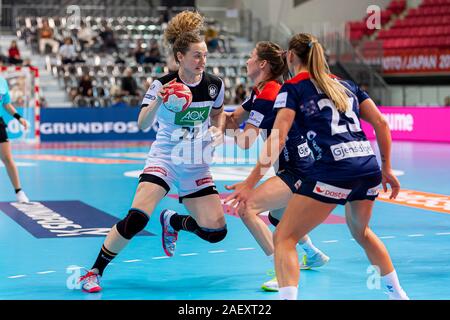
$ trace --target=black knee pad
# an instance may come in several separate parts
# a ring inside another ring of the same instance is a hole
[[[139,210],[135,209],[130,209],[127,216],[124,219],[117,223],[116,227],[120,235],[126,239],[130,240],[133,237],[138,233],[143,230],[149,221],[149,217],[143,212]]]
[[[276,227],[280,221],[280,220],[277,219],[271,215],[271,212],[269,212],[268,217],[268,219],[272,225]]]
[[[205,240],[211,243],[216,243],[222,241],[226,236],[227,232],[227,228],[225,225],[223,228],[217,229],[211,229],[203,228],[199,227],[194,233],[204,240]]]

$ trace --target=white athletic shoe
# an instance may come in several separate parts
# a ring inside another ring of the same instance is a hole
[[[409,298],[404,290],[400,290],[402,291],[394,293],[392,292],[386,292],[389,300],[410,300],[410,298]]]
[[[102,289],[100,285],[100,281],[101,277],[97,272],[97,269],[92,269],[94,270],[89,270],[84,276],[80,277],[79,282],[82,282],[82,290],[89,293],[93,293],[100,292]]]
[[[24,191],[22,190],[20,191],[16,194],[17,202],[22,203],[28,203],[30,202],[28,197],[26,195]]]
[[[270,280],[265,282],[264,282],[262,286],[261,287],[264,291],[273,292],[277,292],[279,291],[278,280],[277,282],[277,277],[275,277]]]
[[[170,218],[177,212],[170,210],[166,210],[161,211],[160,217],[160,221],[162,229],[162,244],[164,251],[167,256],[172,257],[174,254],[178,237],[178,232],[170,224]]]
[[[301,261],[300,262],[300,268],[301,270],[305,270],[313,268],[317,268],[322,266],[326,264],[330,259],[329,257],[321,252],[317,252],[317,253],[310,257],[308,258],[305,254],[303,257]]]

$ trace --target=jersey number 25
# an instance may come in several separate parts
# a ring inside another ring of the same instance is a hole
[[[354,98],[349,96],[349,107],[345,113],[345,116],[353,120],[354,123],[348,122],[348,128],[346,124],[342,125],[338,125],[341,118],[341,115],[332,101],[328,99],[322,99],[318,102],[318,106],[321,110],[325,108],[330,108],[332,112],[331,131],[331,135],[333,135],[348,132],[348,130],[353,132],[357,132],[362,131],[358,117],[354,111],[352,107],[354,102]]]

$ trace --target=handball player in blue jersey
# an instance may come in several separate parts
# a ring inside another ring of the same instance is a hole
[[[276,227],[289,200],[300,184],[314,160],[307,144],[306,140],[294,125],[288,134],[289,139],[275,167],[276,176],[270,178],[255,189],[246,205],[239,208],[238,212],[242,220],[273,265],[273,237],[271,231],[258,215],[266,211],[270,211],[268,217],[270,222]],[[227,128],[237,130],[242,122],[247,121],[242,132],[232,131],[236,142],[242,149],[248,149],[260,135],[265,139],[270,135],[275,118],[274,102],[281,87],[281,77],[287,71],[286,52],[278,45],[272,42],[264,41],[257,43],[247,62],[247,75],[253,82],[254,86],[249,97],[231,114],[227,118]],[[310,239],[307,235],[298,241],[305,253],[300,262],[300,269],[318,268],[328,262],[329,258],[313,245]],[[276,277],[262,284],[262,289],[266,291],[278,291],[278,285]],[[226,188],[230,190],[235,189],[239,184]]]
[[[8,138],[6,128],[7,126],[1,115],[3,108],[18,121],[23,126],[25,130],[28,128],[28,124],[24,118],[22,118],[11,103],[10,93],[7,81],[2,77],[0,77],[0,158],[5,166],[11,182],[15,190],[17,201],[21,203],[27,203],[30,201],[23,190],[22,190],[17,169],[12,156],[11,145]]]
[[[285,82],[279,92],[274,106],[278,111],[272,132],[279,129],[279,135],[272,134],[267,140],[260,159],[250,175],[226,201],[233,199],[243,207],[249,198],[253,188],[279,156],[279,152],[267,152],[274,149],[281,151],[286,143],[288,133],[292,126],[297,126],[306,137],[316,160],[306,178],[290,200],[282,218],[274,234],[275,267],[279,285],[280,299],[297,299],[300,272],[295,243],[324,221],[336,206],[346,204],[346,221],[352,235],[365,252],[370,262],[379,272],[389,298],[403,300],[409,299],[401,286],[387,249],[368,225],[380,184],[386,192],[388,185],[393,189],[389,198],[396,198],[400,189],[400,184],[391,167],[391,136],[387,122],[368,95],[352,82],[338,79],[330,74],[322,46],[311,34],[296,34],[290,41],[287,56],[287,63],[293,78]],[[360,118],[372,124],[375,131],[380,152],[382,164],[380,168],[370,144],[360,126]]]

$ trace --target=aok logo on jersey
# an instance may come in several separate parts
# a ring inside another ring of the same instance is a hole
[[[107,235],[111,227],[120,220],[104,212],[79,201],[43,201],[41,202],[34,202],[27,204],[0,202],[0,209],[36,238],[68,238],[91,237],[103,237]],[[154,234],[144,231],[139,235],[149,236]]]
[[[180,125],[194,126],[194,125],[205,122],[208,118],[209,114],[209,107],[192,108],[192,107],[184,111],[175,114],[175,124]]]

